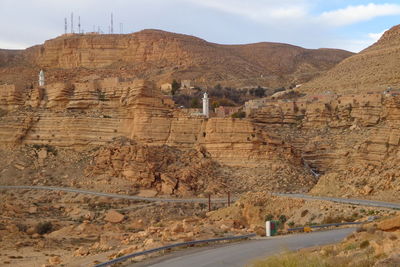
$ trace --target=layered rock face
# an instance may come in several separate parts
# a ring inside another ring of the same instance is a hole
[[[271,102],[259,109],[254,110],[250,116],[253,122],[261,128],[270,130],[282,138],[285,143],[290,144],[300,153],[304,166],[321,175],[319,183],[313,190],[314,193],[345,196],[357,195],[361,196],[372,195],[377,198],[384,199],[398,200],[398,193],[400,187],[396,161],[399,151],[400,130],[399,125],[400,97],[396,94],[362,94],[341,96],[335,95],[316,95],[294,101],[285,102],[281,101]]]
[[[255,166],[274,157],[287,159],[293,161],[298,160],[290,145],[283,144],[279,137],[271,133],[261,131],[248,120],[215,118],[207,119],[201,116],[192,116],[173,108],[174,103],[170,98],[162,96],[160,91],[151,83],[146,81],[122,82],[116,79],[95,80],[84,83],[61,83],[51,84],[43,88],[37,88],[17,92],[13,86],[4,87],[4,97],[0,98],[0,105],[4,111],[2,115],[0,137],[3,142],[10,143],[38,144],[68,147],[84,147],[88,145],[101,145],[106,144],[117,137],[126,137],[142,143],[153,145],[166,145],[184,148],[191,148],[195,145],[203,146],[213,157],[221,162],[232,165]]]
[[[18,91],[12,86],[4,87],[4,97],[0,98],[0,106],[2,110],[0,122],[0,139],[3,144],[66,148],[87,151],[105,146],[99,152],[93,155],[94,161],[93,166],[88,168],[86,175],[94,180],[106,173],[109,177],[119,177],[142,189],[155,189],[158,193],[179,195],[196,194],[203,192],[222,192],[226,189],[225,180],[230,186],[230,190],[237,192],[256,188],[292,191],[302,191],[310,189],[315,182],[310,172],[301,166],[300,154],[296,152],[291,144],[283,142],[281,138],[273,132],[264,130],[249,120],[228,118],[207,118],[197,115],[191,115],[179,109],[175,109],[173,101],[168,97],[163,96],[153,83],[142,80],[130,81],[122,81],[112,78],[96,79],[83,83],[56,83],[40,88]],[[120,143],[115,143],[115,140],[134,140]]]
[[[302,87],[302,90],[309,92],[323,92],[328,90],[340,93],[354,93],[383,91],[388,87],[392,87],[397,89],[400,85],[400,71],[398,63],[400,56],[399,50],[400,46],[400,24],[385,32],[379,41],[361,52],[346,59],[326,73]]]
[[[3,60],[11,65],[4,65],[5,69],[15,65],[22,67],[34,68],[38,71],[41,67],[46,70],[48,81],[57,82],[64,79],[70,81],[78,81],[86,76],[94,73],[103,77],[114,76],[155,80],[159,84],[170,82],[174,79],[183,80],[191,80],[196,86],[213,86],[219,83],[224,85],[237,86],[261,85],[273,87],[281,87],[304,82],[329,69],[345,58],[353,54],[344,50],[326,49],[311,50],[286,44],[270,43],[262,43],[246,45],[222,45],[211,43],[195,37],[156,30],[144,30],[133,34],[120,35],[80,34],[69,34],[47,41],[42,45],[37,45],[19,53],[12,62],[7,60],[16,52],[0,54],[0,75]],[[24,82],[35,83],[36,77],[24,72]],[[10,83],[14,83],[22,77],[10,77],[5,80]]]

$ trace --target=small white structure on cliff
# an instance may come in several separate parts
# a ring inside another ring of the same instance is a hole
[[[45,78],[43,70],[40,70],[39,77],[39,86],[42,87],[45,85]]]
[[[203,101],[203,115],[207,117],[208,119],[209,115],[209,100],[208,95],[205,91],[202,101]]]

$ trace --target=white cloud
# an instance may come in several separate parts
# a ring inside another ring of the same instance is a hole
[[[12,42],[8,41],[0,40],[0,49],[24,49],[28,47],[29,45],[24,43],[16,42]]]
[[[218,10],[224,12],[238,15],[260,22],[267,22],[273,19],[294,19],[303,18],[307,16],[309,8],[309,4],[304,0],[281,0],[278,6],[274,0],[253,1],[227,0],[204,0],[200,1],[188,0],[195,4]]]
[[[373,39],[373,42],[377,42],[387,30],[385,30],[379,33],[369,33],[368,36],[372,41]]]
[[[313,0],[309,1],[301,0],[280,0],[278,6],[275,0],[249,0],[245,1],[235,0],[204,0],[200,1],[194,0],[179,0],[183,2],[190,2],[202,6],[237,15],[260,22],[270,23],[277,19],[297,21],[302,18],[302,23],[308,24],[312,23],[321,24],[331,27],[335,27],[348,25],[364,21],[367,21],[380,16],[400,15],[400,4],[376,4],[372,3],[354,6],[350,5],[344,8],[323,12],[319,14],[313,14],[312,8],[318,1]]]
[[[375,4],[371,3],[367,5],[349,6],[345,8],[326,12],[324,12],[320,15],[318,19],[322,22],[334,26],[343,26],[352,24],[364,21],[367,21],[380,16],[399,15],[400,13],[400,5],[396,4]]]
[[[366,48],[370,46],[379,40],[385,32],[387,30],[377,33],[368,33],[365,37],[365,38],[357,40],[341,40],[337,41],[337,44],[340,44],[343,49],[357,53]]]

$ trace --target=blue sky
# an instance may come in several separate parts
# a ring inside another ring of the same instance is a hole
[[[227,44],[240,44],[266,41],[288,43],[308,48],[339,48],[357,52],[367,47],[376,41],[385,30],[400,23],[400,1],[320,0],[106,0],[0,0],[0,48],[24,48],[40,43],[64,33],[64,18],[67,17],[69,23],[71,11],[75,14],[75,31],[77,31],[77,17],[80,16],[83,30],[87,32],[99,27],[106,33],[109,31],[110,12],[114,13],[114,31],[118,33],[123,22],[123,32],[128,33],[150,28],[194,35],[211,42]]]

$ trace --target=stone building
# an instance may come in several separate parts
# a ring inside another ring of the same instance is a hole
[[[222,118],[229,117],[233,114],[241,110],[242,109],[241,105],[240,107],[232,106],[220,106],[216,108],[215,109],[215,116],[218,117]]]
[[[190,89],[191,87],[191,80],[182,80],[181,83],[181,89],[185,89],[183,88]]]
[[[165,84],[161,84],[160,88],[162,92],[166,93],[170,93],[172,89],[172,84],[170,83],[163,83]]]

